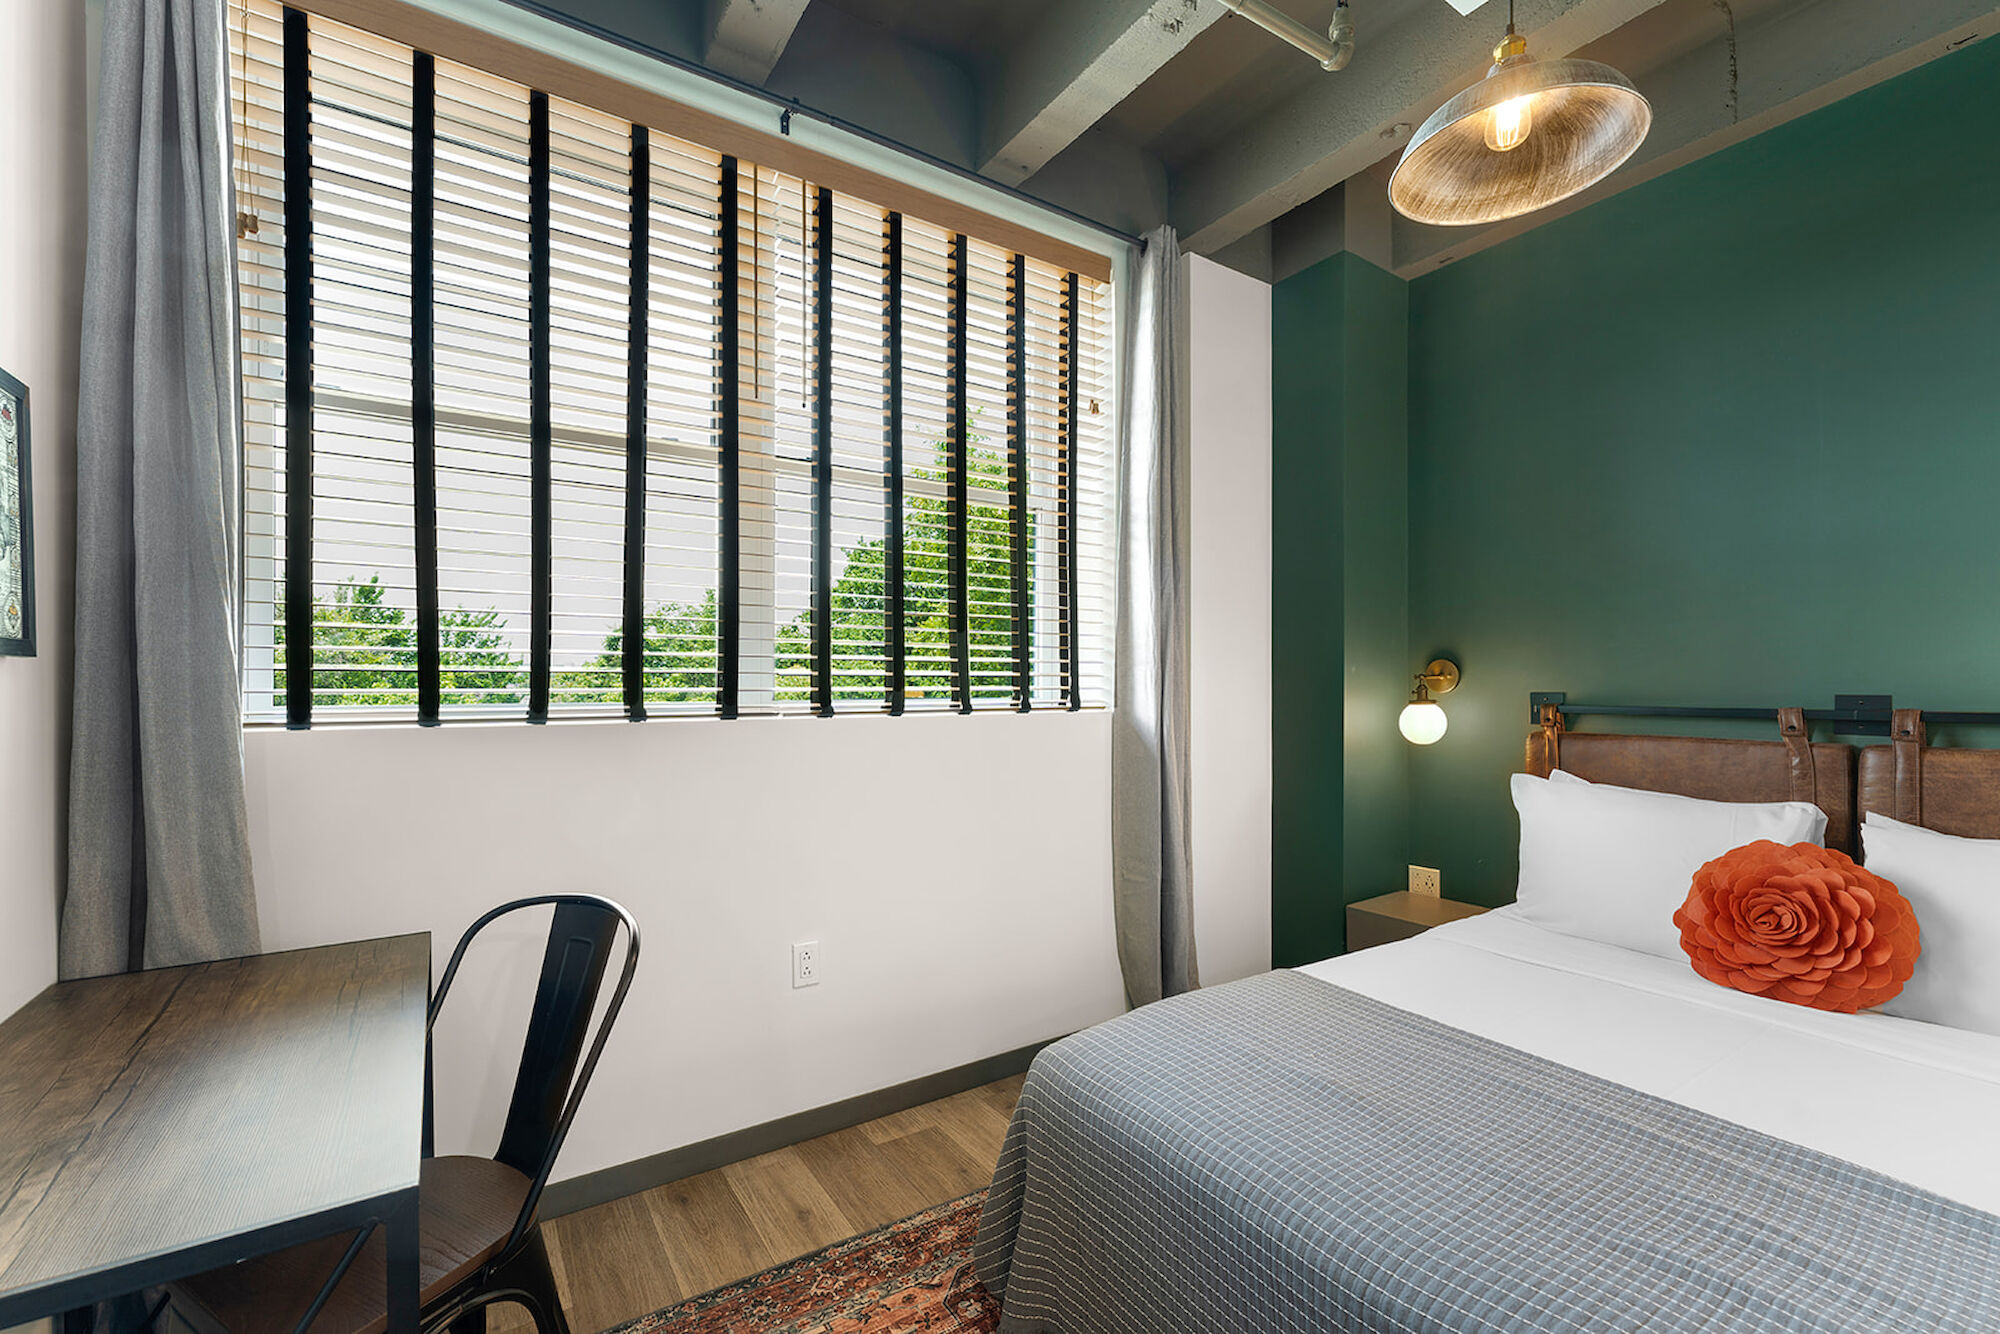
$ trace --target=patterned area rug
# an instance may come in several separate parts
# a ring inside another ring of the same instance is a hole
[[[989,1334],[998,1326],[999,1306],[972,1274],[971,1257],[984,1195],[982,1191],[788,1262],[754,1276],[631,1321],[608,1334]]]

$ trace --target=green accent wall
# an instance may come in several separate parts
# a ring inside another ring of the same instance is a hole
[[[1344,949],[1344,903],[1402,887],[1408,790],[1407,757],[1394,722],[1405,696],[1408,633],[1407,284],[1345,252],[1277,285],[1273,294],[1273,567],[1274,961],[1281,966],[1313,961]]]
[[[1439,865],[1447,896],[1494,904],[1512,897],[1518,832],[1505,781],[1520,765],[1531,689],[1565,690],[1573,701],[1829,706],[1836,692],[1893,693],[1901,704],[1943,709],[2000,709],[2000,97],[2000,40],[1973,46],[1407,284],[1406,506],[1359,539],[1356,525],[1376,517],[1351,491],[1357,466],[1394,459],[1393,412],[1367,418],[1403,314],[1393,297],[1356,299],[1363,262],[1345,255],[1278,285],[1274,295],[1275,955],[1280,964],[1328,954],[1334,902],[1380,892],[1384,861]],[[1465,683],[1444,701],[1451,729],[1438,745],[1384,755],[1337,719],[1342,700],[1388,721],[1418,662],[1440,652],[1461,662]],[[1355,606],[1395,580],[1379,543],[1405,523],[1407,633],[1395,662],[1394,608]]]
[[[1520,766],[1529,690],[1560,689],[1577,701],[1828,707],[1837,692],[1893,693],[1901,704],[1944,709],[2000,708],[2000,75],[2000,41],[1934,62],[1411,284],[1411,615],[1418,639],[1455,646],[1466,683],[1446,701],[1451,733],[1412,762],[1413,851],[1442,867],[1447,894],[1493,904],[1512,898],[1518,833],[1505,778]]]

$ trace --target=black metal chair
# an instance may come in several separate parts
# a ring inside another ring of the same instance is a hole
[[[638,924],[622,906],[597,896],[557,894],[512,901],[483,914],[460,939],[429,1006],[432,1029],[462,961],[478,932],[502,916],[532,907],[553,906],[554,912],[515,1086],[495,1157],[434,1156],[428,1049],[420,1195],[421,1325],[426,1334],[449,1326],[453,1334],[484,1334],[486,1307],[497,1302],[516,1302],[529,1310],[539,1334],[570,1334],[536,1219],[538,1202],[635,973],[639,950]],[[169,1287],[172,1310],[199,1334],[381,1334],[386,1328],[386,1245],[379,1228],[358,1236],[339,1234],[187,1279]],[[580,1067],[579,1060],[621,924],[627,939],[622,970]]]

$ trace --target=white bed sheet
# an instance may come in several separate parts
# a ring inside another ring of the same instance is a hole
[[[1470,1032],[1868,1168],[1986,1212],[2000,1214],[2000,1038],[1879,1014],[1837,1015],[1736,992],[1701,979],[1685,964],[1542,929],[1504,908],[1398,942],[1305,966],[1300,972]]]

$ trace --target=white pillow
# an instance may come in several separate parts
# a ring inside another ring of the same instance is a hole
[[[1862,832],[1866,869],[1894,884],[1911,904],[1919,923],[1922,948],[1912,977],[1900,994],[1877,1008],[1880,1012],[1972,1031],[2000,1034],[2000,841],[1959,837],[1903,823],[1872,812],[1865,817]]]
[[[1686,901],[1696,869],[1731,849],[1765,838],[1782,844],[1823,843],[1827,816],[1811,803],[1728,803],[1585,782],[1557,782],[1516,773],[1510,787],[1521,822],[1520,875],[1516,896],[1521,916],[1549,929],[1676,960],[1685,958],[1672,915]]]

